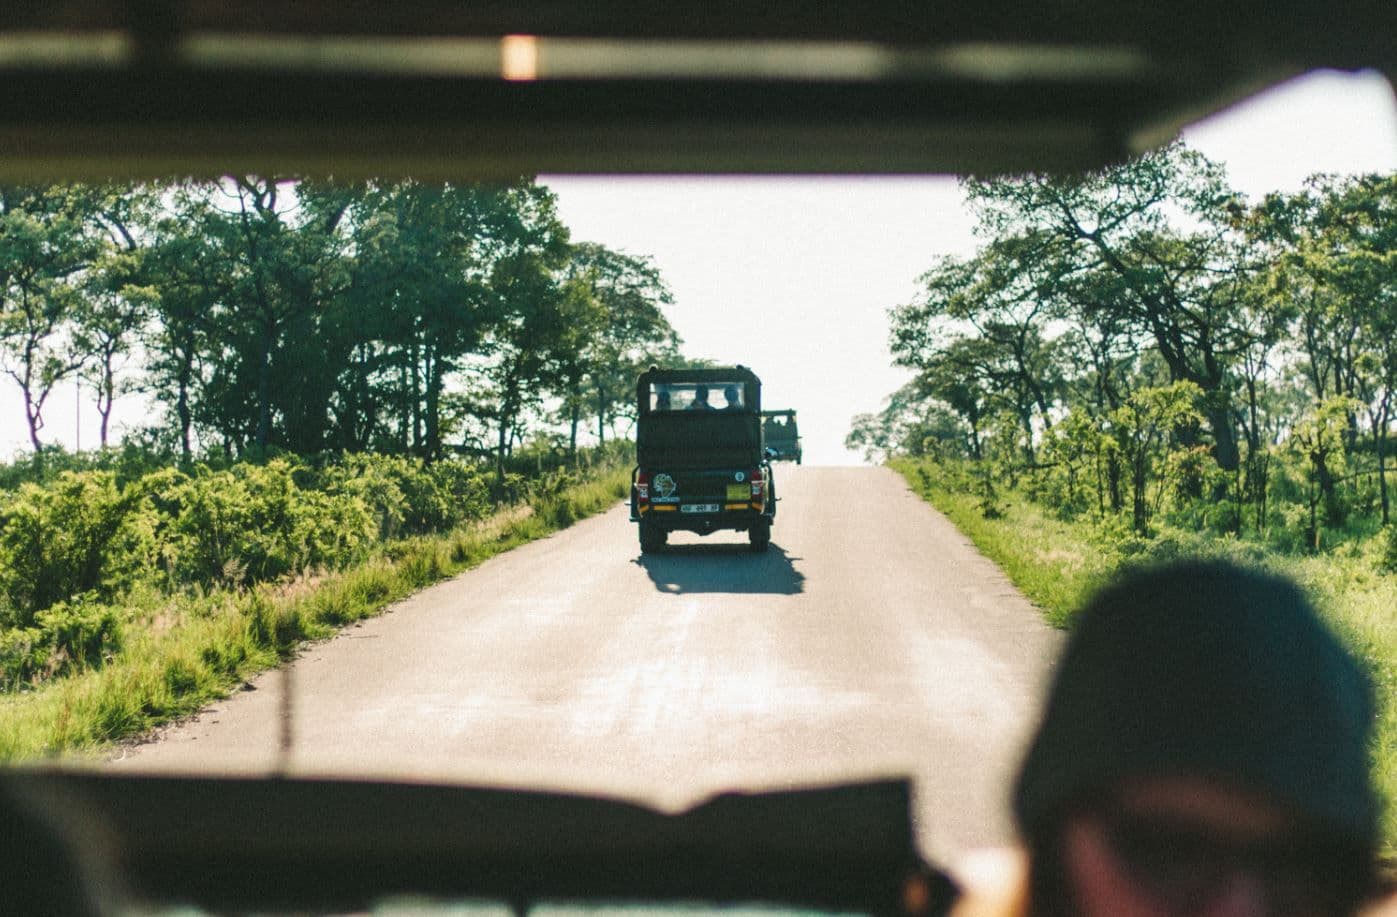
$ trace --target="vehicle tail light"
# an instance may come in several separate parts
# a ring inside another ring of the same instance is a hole
[[[638,503],[648,503],[649,499],[649,493],[650,477],[648,472],[641,471],[636,474],[635,484]]]
[[[762,470],[759,468],[752,471],[750,475],[751,489],[751,496],[754,498],[761,498],[764,493],[764,479]]]

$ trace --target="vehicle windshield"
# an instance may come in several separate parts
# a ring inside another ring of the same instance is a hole
[[[1390,261],[1397,167],[1397,103],[1383,78],[1329,73],[1189,130],[1180,141],[1094,177],[539,176],[506,182],[343,181],[249,174],[159,183],[24,185],[0,192],[0,760],[130,773],[327,777],[583,793],[678,813],[723,792],[775,792],[905,776],[919,852],[949,865],[1018,837],[1008,795],[1074,609],[1088,590],[1136,561],[1196,552],[1275,558],[1339,604],[1349,588],[1390,588],[1397,559],[1389,512],[1397,377]],[[1397,644],[1384,592],[1338,620],[1388,692],[1378,782],[1397,795]],[[651,421],[706,412],[747,412],[739,444],[693,443],[678,434],[741,423]],[[587,903],[532,907],[534,917],[627,917],[638,910]],[[635,440],[650,424],[666,465],[639,469]],[[636,386],[650,367],[715,378]],[[681,453],[730,449],[742,460],[686,464]],[[988,560],[1015,544],[1034,572]],[[507,907],[451,901],[448,913],[495,914]],[[1397,849],[1397,815],[1384,824],[1389,852]]]

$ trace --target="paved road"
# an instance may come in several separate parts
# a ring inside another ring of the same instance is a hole
[[[990,562],[886,469],[778,466],[781,502],[769,554],[751,555],[739,533],[673,536],[668,554],[642,557],[624,506],[495,559],[306,651],[291,668],[259,677],[247,689],[149,744],[130,749],[117,767],[182,771],[344,773],[600,791],[676,808],[727,788],[775,788],[903,773],[915,777],[919,833],[928,856],[949,863],[971,847],[1008,840],[1005,790],[1034,710],[1039,684],[1060,640]],[[283,753],[283,691],[290,685],[290,752]]]

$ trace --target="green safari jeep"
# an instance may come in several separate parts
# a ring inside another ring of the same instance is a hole
[[[752,551],[767,551],[776,507],[775,489],[768,452],[763,447],[759,378],[749,369],[739,366],[732,368],[671,370],[653,367],[639,376],[636,389],[638,416],[636,432],[637,464],[632,475],[631,520],[637,523],[642,553],[661,551],[670,532],[680,530],[706,535],[718,530],[747,531]]]
[[[793,460],[799,465],[802,461],[801,439],[798,430],[795,410],[761,410],[764,445],[773,452],[772,460]]]

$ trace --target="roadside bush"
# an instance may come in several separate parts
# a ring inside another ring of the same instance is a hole
[[[429,465],[421,460],[405,456],[360,454],[345,456],[323,469],[321,475],[322,485],[328,492],[350,494],[362,500],[376,522],[379,538],[383,540],[444,530],[483,517],[491,507],[489,485],[476,466],[461,461],[447,460]]]
[[[123,596],[136,583],[155,574],[157,555],[155,514],[138,488],[117,489],[115,473],[108,471],[64,472],[48,487],[26,483],[0,510],[0,587],[9,616],[0,625],[32,626],[36,612],[84,593],[91,593],[103,601]]]
[[[361,454],[346,454],[325,467],[320,471],[320,485],[327,493],[352,497],[361,501],[372,520],[379,538],[386,541],[398,537],[402,531],[407,511],[407,498],[401,485],[407,460],[400,456]]]
[[[59,602],[35,616],[50,656],[50,674],[58,675],[100,667],[106,659],[121,649],[123,635],[120,615],[117,609],[97,601],[91,593],[67,602]]]
[[[226,472],[197,471],[176,496],[180,513],[172,522],[173,557],[180,581],[203,584],[223,583],[236,585],[273,579],[312,565],[338,563],[360,551],[372,536],[372,518],[362,501],[336,499],[327,495],[309,496],[293,480],[298,466],[283,458],[262,465],[241,464]],[[335,531],[336,519],[345,525],[345,531]]]
[[[455,460],[444,460],[429,467],[438,489],[445,497],[448,511],[442,520],[441,528],[454,527],[463,523],[483,519],[492,510],[489,482],[478,466]]]
[[[49,650],[42,631],[38,627],[0,628],[0,692],[10,692],[22,685],[31,683],[44,667],[48,658]]]

